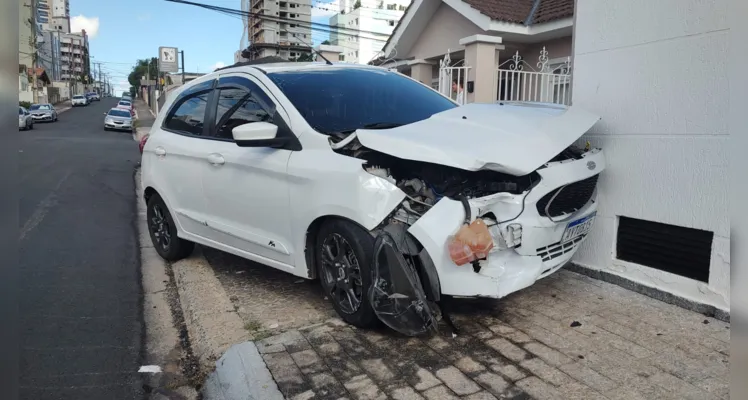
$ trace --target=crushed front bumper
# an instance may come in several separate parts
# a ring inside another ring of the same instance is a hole
[[[586,234],[561,241],[570,223],[593,215],[597,212],[596,189],[585,195],[588,200],[574,207],[572,212],[558,214],[559,207],[553,205],[557,212],[549,212],[548,200],[562,187],[567,187],[567,198],[578,182],[595,177],[605,168],[604,153],[597,148],[584,154],[583,159],[551,163],[536,172],[543,178],[528,193],[516,195],[501,193],[469,200],[472,216],[482,217],[493,214],[497,221],[508,221],[491,228],[495,243],[512,237],[511,232],[521,232],[518,246],[495,246],[485,261],[480,261],[481,269],[477,272],[469,265],[458,266],[451,260],[447,247],[448,237],[456,232],[465,218],[464,206],[458,201],[444,198],[409,227],[408,232],[420,242],[431,258],[437,271],[442,294],[457,296],[499,298],[532,285],[536,281],[555,272],[569,261],[585,238]],[[555,199],[562,199],[560,193]]]

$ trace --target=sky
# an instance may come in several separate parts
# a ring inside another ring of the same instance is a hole
[[[79,31],[84,28],[88,34],[92,67],[98,70],[97,63],[101,62],[101,72],[109,75],[116,93],[129,90],[127,76],[136,60],[151,57],[156,57],[160,46],[175,47],[184,51],[186,72],[209,72],[218,67],[232,64],[234,52],[239,50],[243,31],[241,18],[189,5],[168,2],[164,0],[129,0],[125,1],[97,0],[70,0],[71,31]],[[328,24],[332,11],[331,0],[312,0],[312,22]],[[190,0],[197,2],[241,10],[241,0]],[[314,46],[329,38],[327,33],[312,31],[312,37]]]

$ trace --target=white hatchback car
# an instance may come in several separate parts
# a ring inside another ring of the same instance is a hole
[[[442,295],[502,298],[558,270],[569,261],[592,227],[596,211],[596,183],[605,163],[602,150],[573,146],[600,118],[575,107],[519,103],[469,104],[462,107],[429,87],[399,73],[375,67],[350,64],[284,63],[224,68],[190,82],[170,97],[157,117],[143,150],[142,177],[151,239],[160,255],[169,261],[189,256],[195,243],[219,249],[308,279],[319,278],[335,309],[347,322],[364,328],[380,320],[408,335],[433,325]],[[461,225],[479,219],[486,223],[493,249],[468,265],[457,265],[447,248]]]

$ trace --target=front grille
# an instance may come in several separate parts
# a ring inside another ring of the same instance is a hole
[[[592,177],[572,183],[550,192],[538,201],[536,207],[540,215],[546,216],[546,206],[547,208],[547,216],[551,217],[555,217],[575,212],[582,208],[591,198],[595,190],[599,174]]]
[[[538,248],[536,251],[538,256],[542,257],[542,261],[546,262],[558,257],[573,250],[582,240],[586,235],[581,235],[574,239],[563,243],[558,242],[544,247]]]

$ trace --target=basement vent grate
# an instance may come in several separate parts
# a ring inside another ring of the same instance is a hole
[[[617,259],[645,266],[703,282],[708,282],[713,232],[620,216],[618,224],[616,254]]]

